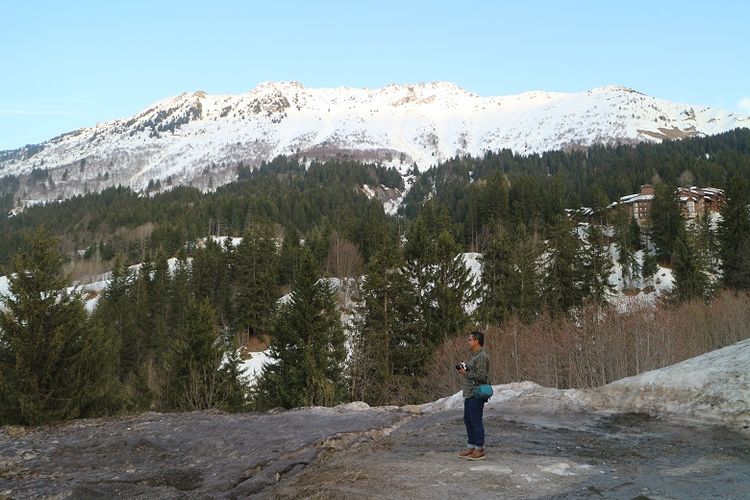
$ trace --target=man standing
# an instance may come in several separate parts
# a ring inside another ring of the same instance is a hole
[[[464,422],[467,430],[468,444],[467,449],[459,453],[460,457],[472,460],[481,460],[485,459],[484,445],[485,437],[483,422],[483,412],[485,400],[474,397],[473,392],[478,385],[489,383],[489,360],[486,352],[483,348],[484,340],[484,334],[479,331],[475,331],[470,334],[468,341],[472,356],[468,362],[457,366],[458,371],[464,376],[462,385],[464,400]]]

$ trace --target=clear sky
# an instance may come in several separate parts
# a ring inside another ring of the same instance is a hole
[[[54,0],[3,0],[0,4],[0,150],[41,142],[64,132],[137,113],[155,101],[187,91],[203,90],[215,94],[248,92],[261,82],[297,80],[307,87],[379,87],[392,83],[450,81],[482,96],[515,94],[531,90],[576,92],[611,84],[625,85],[652,96],[686,104],[713,106],[750,115],[750,3],[741,0],[579,1],[430,0],[270,1]]]

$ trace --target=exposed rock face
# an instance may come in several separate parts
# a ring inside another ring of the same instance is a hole
[[[33,429],[7,427],[0,431],[0,498],[96,498],[133,497],[149,499],[226,498],[452,498],[468,496],[475,498],[583,498],[594,497],[745,498],[750,488],[750,437],[721,430],[688,428],[641,414],[606,415],[595,412],[579,412],[562,407],[530,412],[517,405],[490,404],[485,410],[487,460],[473,463],[455,456],[466,444],[461,407],[414,415],[397,408],[359,408],[355,405],[333,409],[310,408],[278,413],[228,415],[219,413],[153,414],[114,420],[90,420]]]
[[[0,434],[0,498],[109,498],[120,496],[147,498],[197,498],[216,497],[238,498],[261,493],[269,486],[313,462],[322,451],[388,432],[393,426],[408,417],[407,413],[394,409],[375,409],[346,406],[335,409],[315,408],[264,414],[226,414],[210,412],[175,414],[150,413],[123,419],[86,420],[30,429],[7,427]]]

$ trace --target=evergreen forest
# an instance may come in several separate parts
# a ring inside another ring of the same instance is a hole
[[[27,209],[0,221],[0,275],[7,276],[10,294],[0,299],[0,423],[26,424],[145,411],[184,411],[214,408],[229,411],[263,410],[361,400],[373,405],[414,403],[449,394],[453,363],[463,356],[456,344],[472,328],[488,332],[489,346],[508,347],[493,369],[493,384],[533,377],[560,388],[601,384],[748,337],[750,270],[750,129],[738,129],[721,135],[630,146],[603,146],[522,156],[508,150],[452,159],[420,173],[414,165],[404,178],[395,169],[341,159],[309,163],[296,157],[279,157],[256,168],[239,165],[237,181],[206,193],[189,186],[142,194],[120,187]],[[670,268],[674,277],[673,292],[658,305],[665,353],[632,354],[641,339],[602,334],[629,318],[608,305],[615,289],[608,279],[615,265],[621,270],[625,291],[653,291],[661,267]],[[727,197],[717,225],[705,216],[688,225],[682,216],[675,190],[679,185],[722,188]],[[656,187],[648,226],[641,227],[613,204],[645,183]],[[243,346],[267,345],[272,360],[252,387],[242,382],[239,370]],[[735,308],[734,322],[716,323],[693,340],[675,318],[694,315],[708,321],[719,308]],[[91,312],[71,281],[111,271],[111,277]],[[396,215],[387,215],[380,200],[368,196],[364,187],[404,191],[406,181],[411,185]],[[19,186],[16,178],[0,178],[0,209],[8,213]],[[611,363],[593,363],[605,344],[626,358],[618,372]],[[480,253],[481,285],[477,283],[463,260],[468,252]],[[554,367],[537,365],[559,346]],[[549,350],[533,357],[542,344]]]

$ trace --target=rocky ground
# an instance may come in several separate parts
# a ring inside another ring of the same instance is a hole
[[[349,405],[334,409],[314,408],[263,414],[227,414],[208,412],[173,414],[149,413],[127,419],[83,420],[60,425],[35,428],[5,427],[0,432],[0,498],[110,498],[115,497],[164,498],[242,498],[254,495],[263,495],[266,488],[291,476],[313,462],[321,452],[338,447],[350,446],[359,440],[375,439],[408,416],[405,412],[394,409],[370,409]]]
[[[90,420],[33,429],[6,427],[0,433],[0,498],[111,498],[116,497],[161,498],[451,498],[468,494],[475,498],[750,498],[750,436],[716,428],[689,427],[640,414],[611,414],[565,411],[527,413],[512,406],[487,406],[486,417],[488,458],[476,463],[455,456],[464,444],[462,412],[457,408],[418,414],[395,408],[368,408],[354,404],[334,409],[311,408],[277,413],[231,415],[207,412],[180,414],[148,414],[120,420]]]
[[[360,402],[332,408],[310,408],[264,413],[226,414],[215,412],[172,414],[149,413],[121,419],[80,420],[57,425],[32,428],[6,426],[0,430],[0,500],[35,498],[65,499],[122,498],[162,499],[253,498],[401,498],[448,499],[468,495],[474,498],[590,498],[635,499],[696,498],[750,499],[750,339],[678,364],[590,390],[555,390],[527,382],[499,385],[485,411],[487,460],[474,462],[457,457],[456,452],[465,447],[461,393],[421,406],[371,408]]]
[[[471,498],[640,498],[750,498],[750,440],[745,436],[719,430],[695,429],[660,421],[642,414],[600,415],[583,414],[527,415],[489,408],[485,418],[488,434],[486,460],[474,462],[459,458],[454,454],[462,448],[463,426],[460,410],[449,410],[410,421],[383,439],[326,455],[293,478],[275,485],[267,491],[276,498],[459,498],[468,494]]]

